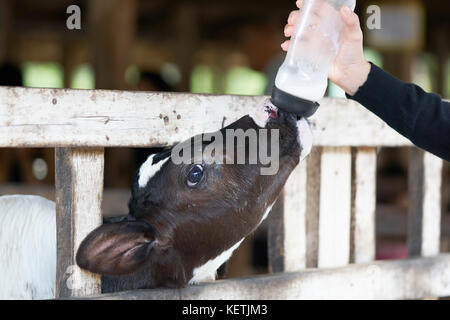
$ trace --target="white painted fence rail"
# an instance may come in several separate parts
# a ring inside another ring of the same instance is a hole
[[[266,98],[260,97],[199,95],[180,93],[154,93],[90,90],[12,88],[0,87],[0,147],[119,147],[124,146],[135,147],[172,145],[198,133],[213,131],[240,118],[260,104]],[[364,111],[356,102],[337,100],[326,100],[312,120],[316,146],[338,147],[359,146],[409,146],[409,142],[387,126],[373,114]]]
[[[325,299],[342,300],[395,299],[419,299],[425,297],[447,296],[450,289],[450,255],[442,255],[437,257],[397,261],[391,261],[349,266],[340,268],[307,270],[299,272],[290,272],[274,274],[269,276],[259,276],[250,278],[223,280],[189,287],[181,290],[171,289],[138,290],[121,293],[107,294],[91,297],[91,299],[131,299],[135,300],[144,299],[169,299],[176,300],[180,299],[219,300],[225,299],[234,300],[292,300],[296,299],[321,300]]]
[[[234,279],[179,290],[153,290],[100,296],[100,278],[76,268],[68,273],[67,267],[73,265],[73,258],[80,239],[102,221],[101,196],[103,188],[103,161],[105,147],[147,147],[170,146],[201,132],[215,131],[255,109],[266,97],[222,96],[190,94],[16,88],[0,87],[0,147],[45,147],[56,148],[56,168],[58,247],[57,297],[91,296],[99,298],[213,298],[253,299],[264,298],[309,299],[346,298],[394,299],[450,296],[450,259],[448,255],[439,255],[441,204],[441,183],[442,161],[427,153],[411,148],[410,169],[409,251],[414,260],[376,263],[375,258],[376,157],[378,147],[410,147],[411,143],[357,103],[343,99],[324,99],[318,112],[310,119],[313,130],[315,147],[310,157],[294,171],[287,183],[278,204],[272,211],[269,223],[269,270],[275,274],[249,279]],[[87,207],[83,201],[88,201],[94,205]],[[304,268],[320,268],[312,271]]]

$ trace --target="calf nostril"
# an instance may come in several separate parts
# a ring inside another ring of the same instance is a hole
[[[275,108],[269,107],[271,106],[266,106],[265,111],[271,119],[277,119],[279,116],[278,110]]]
[[[270,113],[270,115],[269,115],[271,119],[277,119],[279,117],[278,112],[277,110],[271,110]]]

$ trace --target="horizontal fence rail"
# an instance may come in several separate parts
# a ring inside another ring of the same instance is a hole
[[[174,300],[183,299],[194,299],[205,300],[209,299],[256,300],[325,299],[417,299],[425,297],[450,296],[450,255],[442,255],[437,257],[397,261],[380,262],[358,265],[351,265],[343,268],[310,270],[300,272],[282,273],[266,276],[260,276],[249,278],[225,280],[193,286],[183,289],[158,289],[98,295],[89,298],[94,299],[170,299]]]
[[[262,103],[266,97],[205,95],[178,93],[156,93],[92,90],[46,89],[0,87],[0,147],[155,147],[173,145],[199,133],[215,131],[249,113]],[[318,112],[311,119],[315,145],[332,147],[351,146],[411,146],[410,142],[398,134],[378,118],[355,102],[343,99],[324,99]]]

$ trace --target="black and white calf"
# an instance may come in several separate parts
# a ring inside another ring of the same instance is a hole
[[[239,164],[227,165],[225,160],[210,164],[173,164],[170,151],[152,156],[143,164],[132,187],[132,197],[129,204],[130,214],[120,222],[102,225],[91,233],[82,243],[77,254],[77,262],[79,266],[92,272],[104,275],[103,284],[104,292],[156,287],[181,287],[198,282],[214,279],[218,268],[227,261],[246,236],[253,232],[267,216],[291,172],[311,148],[311,135],[306,119],[296,120],[293,115],[281,112],[268,102],[255,117],[245,116],[222,130],[223,146],[227,145],[225,130],[230,129],[253,129],[258,133],[264,128],[269,129],[269,139],[271,129],[279,129],[279,171],[274,175],[260,175],[261,164]],[[224,146],[223,158],[229,157],[231,153]],[[204,143],[202,147],[206,148],[209,143]]]
[[[92,272],[102,274],[102,291],[107,292],[156,287],[180,287],[215,278],[217,269],[228,260],[245,238],[254,231],[267,216],[290,174],[297,165],[311,151],[311,133],[306,119],[296,119],[293,115],[279,111],[267,101],[260,111],[252,116],[245,116],[222,130],[231,129],[254,129],[258,134],[263,129],[279,129],[279,171],[274,175],[261,175],[262,164],[223,164],[219,163],[173,164],[170,150],[150,156],[137,173],[132,189],[132,196],[129,203],[129,214],[117,221],[105,224],[92,231],[82,242],[77,253],[77,262],[79,266]],[[54,204],[42,208],[45,216],[51,215],[52,223],[34,223],[34,237],[46,237],[46,246],[29,242],[22,231],[10,232],[8,238],[0,237],[0,251],[5,243],[17,241],[24,253],[13,263],[22,264],[16,273],[25,275],[0,286],[0,298],[49,298],[54,292],[56,253],[56,239],[54,227]],[[47,270],[38,270],[43,275],[30,282],[26,279],[27,272],[33,272],[36,256],[46,257]],[[5,266],[10,262],[2,256],[0,274],[4,277],[14,273],[13,268]],[[24,212],[22,222],[26,219],[27,204],[19,204],[7,210]],[[9,220],[10,214],[4,212],[3,201],[0,196],[0,219]],[[225,147],[224,159],[231,154]],[[42,288],[50,287],[51,291],[38,291]],[[28,293],[19,295],[20,290]],[[7,289],[16,286],[18,290]],[[201,148],[208,147],[206,142]]]

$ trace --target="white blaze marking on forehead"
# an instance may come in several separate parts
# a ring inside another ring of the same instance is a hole
[[[297,122],[297,126],[299,133],[299,141],[302,148],[301,154],[300,161],[303,161],[310,153],[312,149],[313,143],[313,137],[312,132],[308,123],[303,117],[302,119]]]
[[[269,98],[265,100],[264,101],[264,102],[251,113],[249,115],[259,127],[264,128],[266,125],[269,119],[269,114],[267,111],[268,107],[272,110],[278,110],[278,108],[272,104],[271,100]]]
[[[140,188],[142,188],[146,186],[148,182],[161,168],[170,158],[170,156],[163,160],[161,160],[155,164],[153,164],[153,160],[156,155],[157,154],[152,154],[154,155],[150,155],[146,161],[141,167],[139,171],[139,178],[138,183]]]

